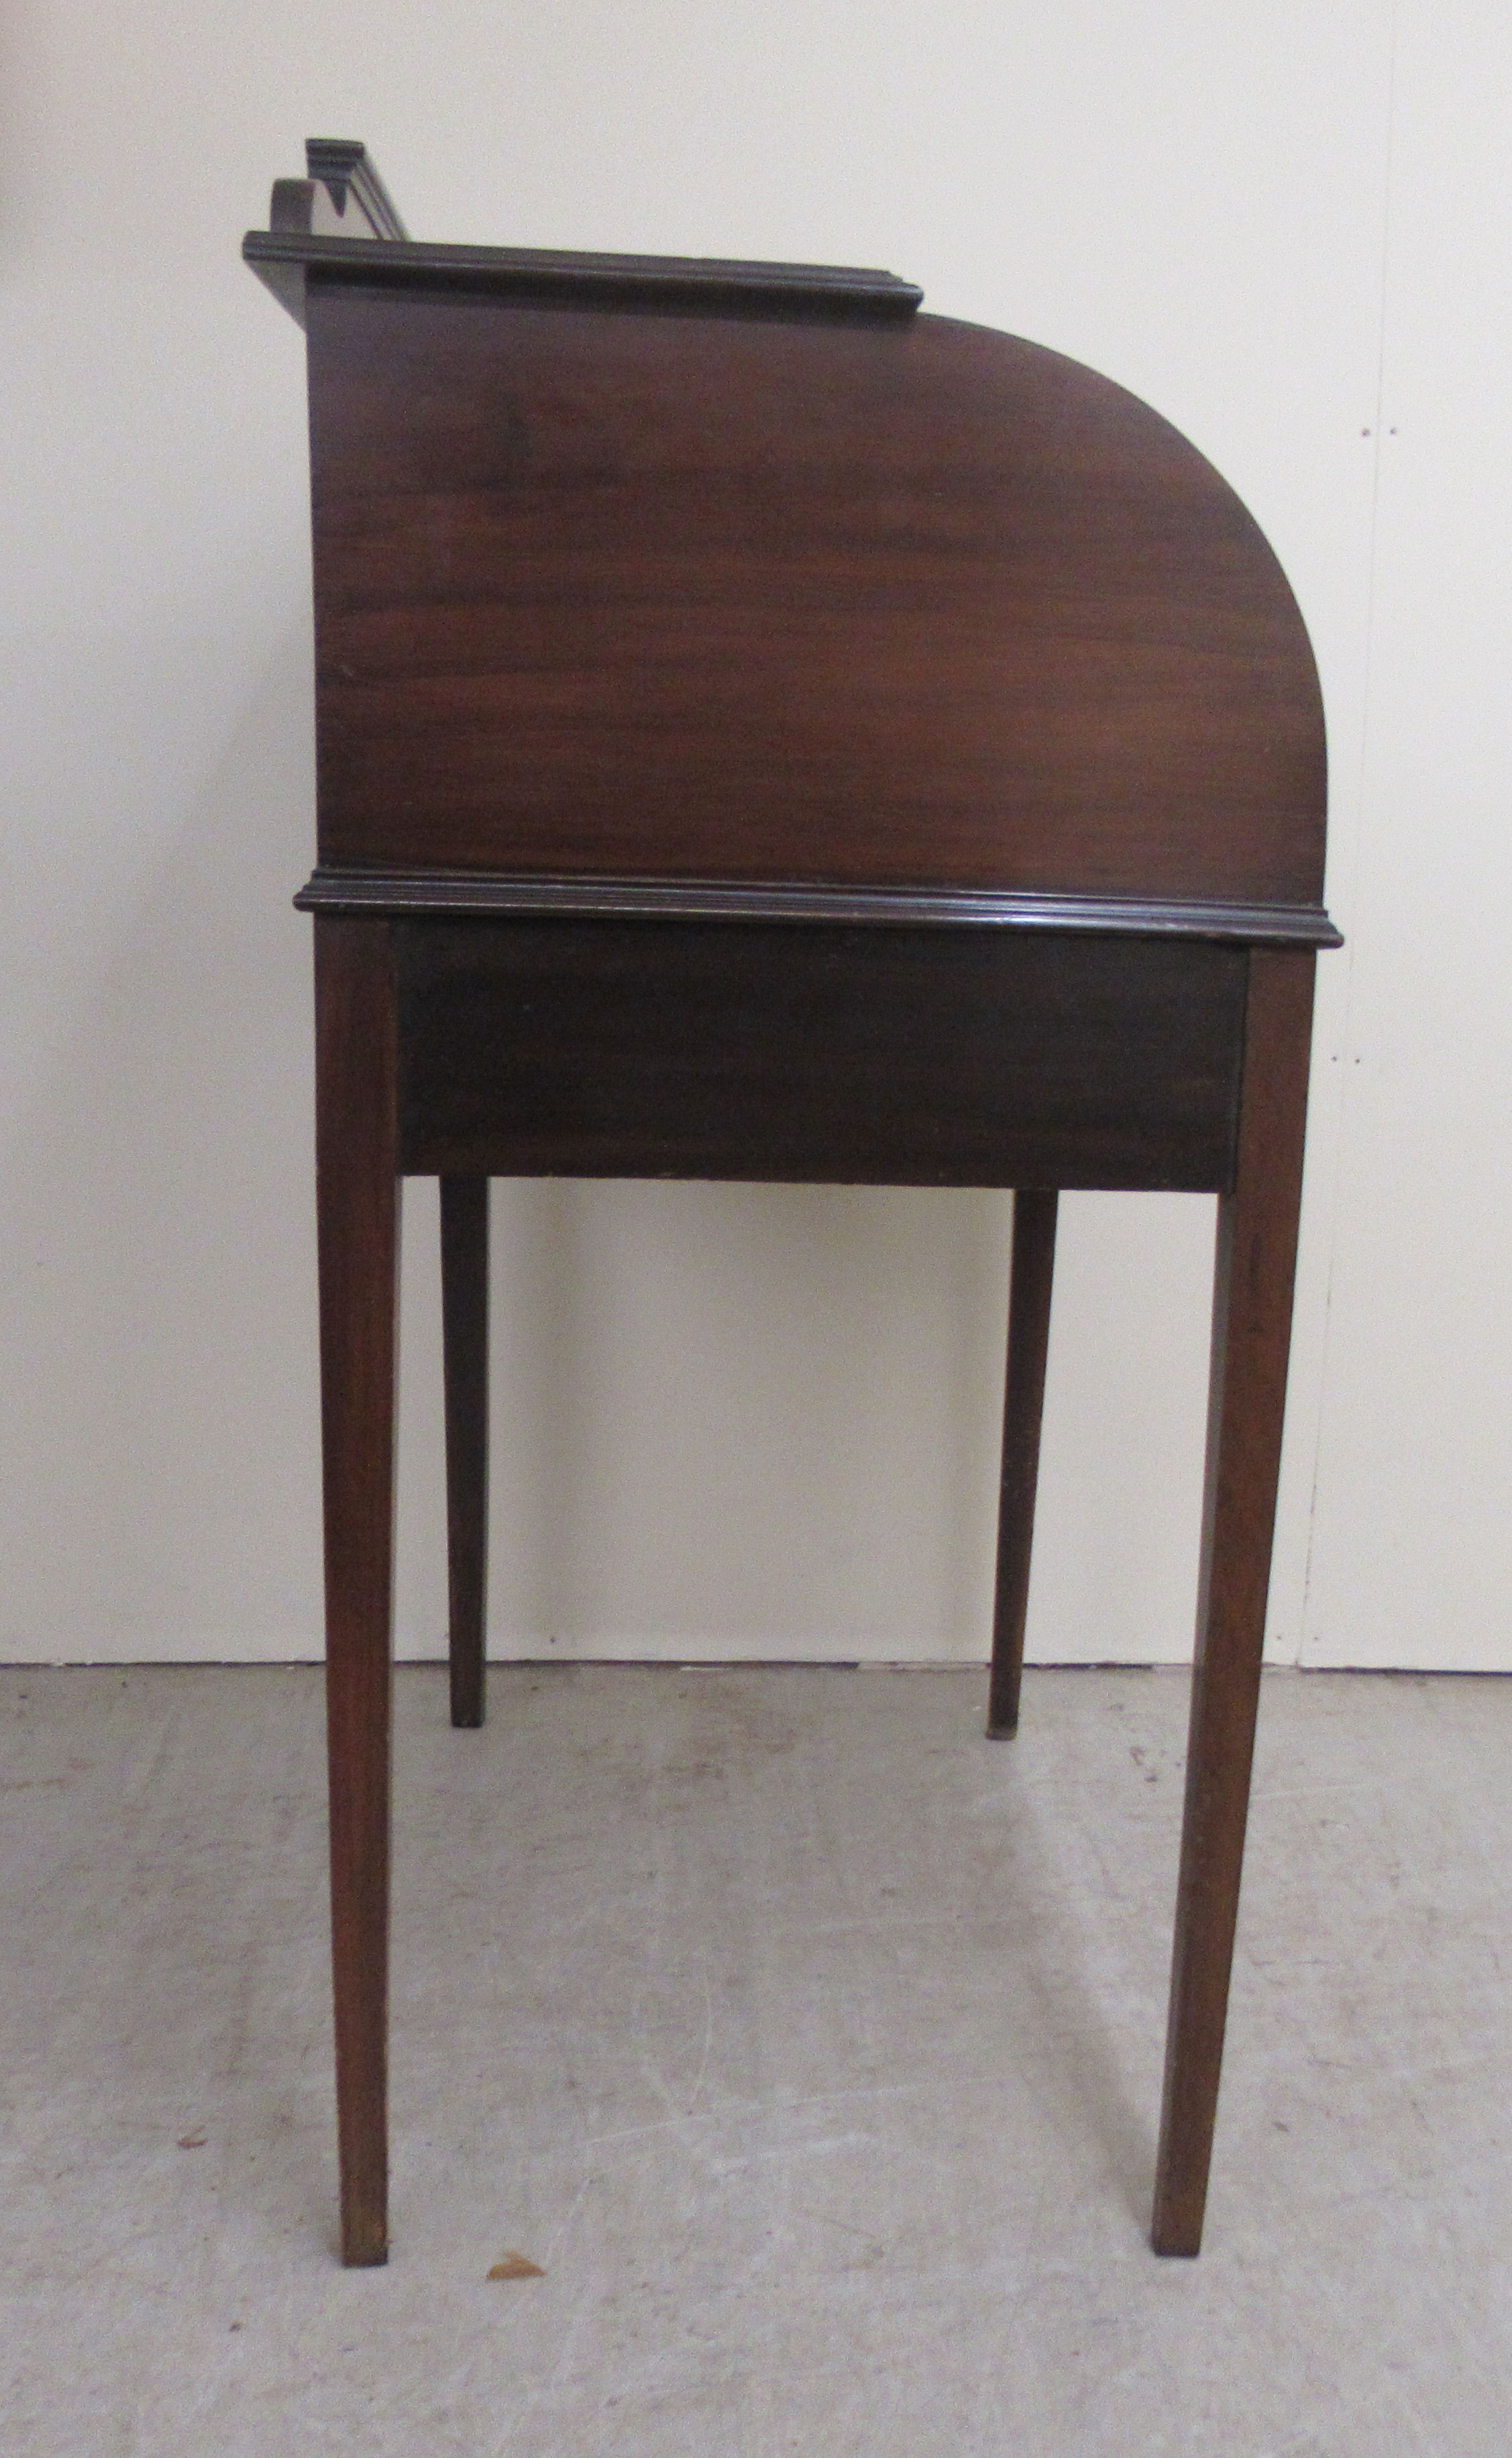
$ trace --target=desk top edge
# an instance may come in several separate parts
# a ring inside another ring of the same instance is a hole
[[[361,869],[321,864],[293,901],[301,912],[402,918],[548,918],[758,922],[880,927],[998,928],[1216,940],[1252,946],[1340,947],[1343,939],[1321,905],[1253,904],[1019,891],[838,887],[808,884],[677,881]]]
[[[304,277],[366,286],[447,288],[528,302],[615,306],[715,315],[739,313],[898,323],[910,321],[922,300],[922,289],[886,271],[866,268],[603,254],[329,236],[303,232],[252,230],[243,236],[242,257],[301,323],[295,292]]]

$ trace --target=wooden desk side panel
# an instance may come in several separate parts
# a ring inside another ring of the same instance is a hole
[[[1245,950],[1204,944],[963,931],[531,921],[394,925],[399,1007],[399,1167],[413,1174],[620,1176],[838,1182],[1224,1189],[1232,1182],[1248,960]]]
[[[1321,706],[1307,635],[1275,558],[1230,488],[1165,421],[1114,385],[1030,343],[925,316],[898,328],[528,308],[471,298],[385,293],[311,280],[308,317],[317,617],[320,851],[323,863],[668,879],[773,880],[1313,903],[1321,895],[1324,773]]]

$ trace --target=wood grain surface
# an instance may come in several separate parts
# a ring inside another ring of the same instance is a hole
[[[1030,343],[926,316],[895,326],[576,311],[312,281],[308,306],[318,662],[319,837],[321,863],[650,878],[942,886],[1315,905],[1321,889],[1325,756],[1315,670],[1299,614],[1274,556],[1233,492],[1172,427],[1115,385]]]
[[[1315,958],[1304,951],[1258,950],[1252,956],[1236,1181],[1219,1208],[1202,1554],[1162,2122],[1152,2231],[1155,2251],[1191,2257],[1200,2250],[1216,2111],[1248,1812],[1285,1406],[1307,1104]]]
[[[369,2266],[386,2260],[386,2094],[397,1294],[399,1207],[395,1131],[395,1021],[389,927],[382,922],[321,917],[316,922],[317,1154],[333,1959],[343,2260]]]

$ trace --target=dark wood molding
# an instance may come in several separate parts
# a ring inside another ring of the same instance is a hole
[[[248,254],[244,240],[243,256],[277,301],[302,329],[305,322],[305,280],[303,263],[296,255],[286,260],[280,256],[262,262]],[[314,209],[313,182],[281,180],[275,183],[269,216],[279,226],[279,232],[266,234],[270,238],[286,232],[291,224],[298,225],[300,216]]]
[[[297,240],[317,237],[356,240],[365,245],[404,240],[408,237],[383,182],[360,143],[313,139],[306,145],[309,172],[304,178],[279,178],[272,185],[268,231]]]
[[[1253,946],[1340,947],[1343,939],[1322,907],[923,888],[869,890],[792,884],[514,877],[414,871],[361,871],[321,864],[293,901],[300,911],[463,919],[555,914],[574,918],[761,921],[873,927],[994,927],[1216,940]]]
[[[310,138],[306,143],[306,177],[275,179],[271,192],[268,236],[295,248],[295,256],[257,265],[256,269],[278,300],[302,327],[305,320],[305,274],[297,251],[306,244],[333,238],[360,254],[375,245],[407,241],[407,232],[363,144],[357,140]]]
[[[301,324],[305,277],[344,283],[468,291],[526,304],[708,316],[853,323],[901,323],[913,318],[923,292],[891,273],[871,269],[476,246],[341,237],[283,228],[245,233],[242,257]]]
[[[309,138],[305,146],[307,177],[325,185],[339,213],[343,213],[349,201],[368,224],[371,238],[385,241],[407,242],[409,235],[387,190],[364,146],[360,140]]]

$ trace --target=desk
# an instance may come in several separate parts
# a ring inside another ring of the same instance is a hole
[[[483,1717],[488,1177],[554,1174],[999,1186],[1017,1189],[989,1731],[1011,1735],[1017,1716],[1059,1189],[1205,1190],[1220,1197],[1203,1558],[1153,2244],[1194,2255],[1201,2239],[1243,1848],[1285,1392],[1315,950],[1337,941],[1321,906],[1325,785],[1322,714],[1311,648],[1285,578],[1251,517],[1203,458],[1150,409],[1087,369],[1020,340],[920,314],[916,289],[873,272],[415,244],[360,146],[323,142],[243,252],[308,333],[317,672],[318,867],[296,902],[315,916],[321,1318],[337,2065],[344,2259],[379,2262],[386,2254],[386,2043],[396,1268],[400,1181],[434,1173],[442,1194],[453,1721]]]

